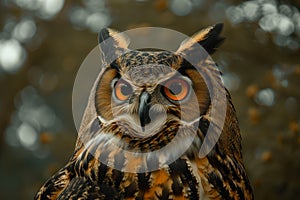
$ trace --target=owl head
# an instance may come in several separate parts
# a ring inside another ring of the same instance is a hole
[[[192,135],[189,143],[195,142],[194,146],[199,147],[205,137],[208,127],[211,123],[216,124],[224,119],[211,118],[213,112],[218,112],[218,108],[212,109],[212,105],[223,87],[220,78],[220,74],[210,56],[222,42],[224,38],[219,35],[222,29],[222,24],[218,24],[202,30],[191,37],[183,41],[176,51],[157,49],[129,49],[130,40],[127,36],[111,29],[103,29],[99,35],[100,59],[103,68],[94,85],[81,127],[86,127],[79,132],[88,132],[88,134],[81,134],[79,140],[90,143],[98,136],[102,137],[101,141],[111,141],[125,149],[140,152],[150,152],[164,147],[171,143],[176,136],[180,136],[177,140],[178,146],[181,143],[188,144],[186,135]],[[177,148],[182,150],[187,148]],[[103,139],[104,134],[107,138]]]

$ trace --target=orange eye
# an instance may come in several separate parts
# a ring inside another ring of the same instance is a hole
[[[184,99],[189,93],[189,89],[190,89],[189,85],[185,80],[176,78],[168,81],[164,84],[163,91],[166,97],[173,101],[180,101]]]
[[[120,80],[119,79],[115,85],[115,90],[114,88],[116,98],[121,101],[124,101],[128,99],[131,94],[132,94],[133,90],[130,84],[125,81],[121,79]]]

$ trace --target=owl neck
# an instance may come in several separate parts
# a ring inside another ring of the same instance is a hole
[[[109,134],[116,138],[116,141],[118,141],[118,144],[122,149],[142,153],[154,151],[164,147],[170,142],[171,142],[176,135],[180,126],[177,121],[169,121],[164,124],[156,133],[149,133],[150,136],[144,135],[143,137],[143,133],[137,133],[133,130],[129,124],[122,124],[121,126],[117,123],[113,123],[109,125],[102,127],[101,134]]]

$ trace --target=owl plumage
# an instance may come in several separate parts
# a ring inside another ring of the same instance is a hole
[[[44,184],[34,199],[154,199],[166,200],[173,199],[178,200],[191,199],[253,199],[253,193],[242,161],[240,132],[235,110],[228,91],[224,88],[225,105],[223,109],[226,114],[222,128],[217,126],[212,132],[219,130],[221,133],[216,143],[206,156],[200,156],[201,147],[211,124],[218,124],[218,117],[212,117],[212,95],[209,90],[210,84],[220,84],[219,72],[213,66],[211,60],[207,59],[208,55],[213,53],[223,40],[220,34],[223,24],[217,24],[201,31],[182,43],[176,52],[165,51],[152,49],[132,50],[128,49],[129,42],[127,38],[110,29],[103,29],[99,35],[101,53],[100,57],[105,66],[98,77],[91,92],[80,129],[74,153],[68,163]],[[196,44],[200,44],[208,53],[196,58],[197,66],[193,65],[184,58],[188,55],[193,55]],[[199,74],[199,70],[204,72],[209,69],[208,78]],[[161,153],[155,153],[164,148],[168,150]],[[184,144],[191,142],[187,149]],[[185,151],[180,155],[180,149]],[[176,143],[168,148],[172,142]]]

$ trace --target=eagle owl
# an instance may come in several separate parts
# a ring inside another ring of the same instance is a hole
[[[220,74],[209,57],[224,40],[220,35],[223,25],[218,24],[202,30],[183,42],[176,52],[157,49],[142,49],[130,50],[128,38],[111,29],[103,29],[99,35],[99,40],[101,52],[99,56],[103,63],[103,68],[93,86],[80,128],[75,150],[68,163],[44,184],[36,195],[35,199],[143,199],[177,200],[190,199],[196,200],[203,199],[253,199],[253,193],[242,161],[240,132],[235,110],[229,93],[222,85]],[[195,57],[195,50],[197,45],[206,51]],[[202,148],[205,142],[210,148],[205,154]],[[221,116],[222,110],[225,112],[223,121]],[[215,107],[213,102],[220,106]],[[225,103],[219,105],[219,101]],[[186,59],[190,55],[190,60]]]

